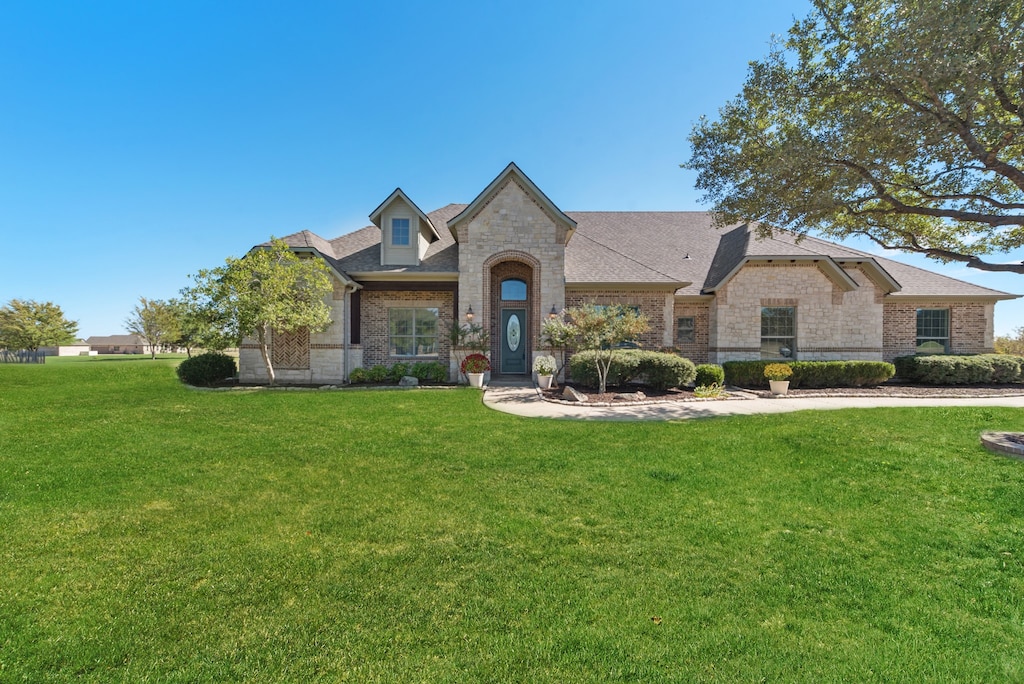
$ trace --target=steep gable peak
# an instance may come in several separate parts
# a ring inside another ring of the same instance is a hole
[[[533,182],[514,162],[510,162],[502,172],[461,212],[446,223],[454,238],[458,241],[458,226],[475,218],[510,181],[516,183],[523,191],[555,224],[563,227],[565,231],[565,243],[567,243],[576,227],[576,222],[560,210]]]

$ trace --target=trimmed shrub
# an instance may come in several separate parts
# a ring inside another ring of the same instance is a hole
[[[720,385],[724,384],[725,378],[725,372],[722,366],[715,364],[700,364],[695,367],[695,374],[694,383],[696,387],[709,386],[716,384]]]
[[[369,382],[369,373],[366,369],[359,367],[351,370],[349,374],[349,382],[352,384],[361,384]]]
[[[574,381],[584,386],[593,388],[599,385],[595,358],[596,354],[592,351],[583,351],[573,354],[568,365],[571,377]],[[608,373],[607,386],[618,386],[624,384],[637,375],[639,363],[635,350],[625,350],[616,352]]]
[[[393,383],[397,384],[405,376],[410,374],[410,367],[408,364],[399,362],[390,367],[388,379]]]
[[[390,369],[384,365],[378,364],[369,369],[368,374],[368,382],[373,383],[384,383],[389,381],[390,377]]]
[[[207,352],[200,355],[186,359],[179,364],[176,370],[179,379],[184,383],[194,386],[212,386],[235,376],[236,372],[235,359],[220,352]]]
[[[674,354],[640,350],[618,350],[608,371],[607,386],[620,386],[638,378],[642,377],[647,385],[654,389],[662,391],[669,388],[683,386],[693,381],[696,371],[692,362]],[[595,358],[596,354],[592,351],[583,351],[573,355],[569,363],[571,377],[575,382],[588,387],[598,387],[598,377]]]
[[[982,354],[969,356],[939,355],[906,356],[896,358],[894,362],[899,377],[904,380],[923,384],[944,385],[1021,382],[1022,378],[1022,358],[1013,356],[993,354]]]
[[[793,371],[789,386],[794,389],[803,388],[856,387],[877,385],[890,379],[896,372],[894,365],[889,363],[869,361],[796,361],[787,363]],[[764,368],[774,361],[756,360],[752,361],[730,361],[723,364],[727,384],[742,387],[755,388],[766,387],[768,383],[764,375]]]
[[[444,365],[439,362],[417,362],[411,367],[410,374],[422,382],[434,382],[438,383],[446,381],[448,374]]]
[[[640,361],[637,375],[645,377],[647,385],[656,390],[663,391],[670,388],[684,386],[693,381],[696,373],[694,364],[689,360],[674,354],[650,351],[639,351],[635,353]]]

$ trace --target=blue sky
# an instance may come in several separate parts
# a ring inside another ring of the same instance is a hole
[[[693,174],[678,167],[689,156],[688,133],[701,114],[712,115],[741,89],[748,61],[765,55],[771,33],[782,33],[810,7],[806,1],[659,2],[389,2],[218,3],[177,1],[6,3],[0,14],[0,303],[15,297],[55,302],[80,325],[80,336],[116,334],[140,296],[166,300],[190,282],[188,275],[269,238],[307,229],[329,238],[366,226],[368,214],[399,185],[427,212],[451,202],[468,202],[513,160],[564,210],[701,210]],[[1024,292],[1024,278],[911,260],[949,275],[1010,292]],[[1024,303],[997,305],[996,334],[1024,325]]]

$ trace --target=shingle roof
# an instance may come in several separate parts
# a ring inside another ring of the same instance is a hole
[[[779,231],[770,238],[758,239],[755,225],[743,224],[718,229],[709,212],[564,212],[577,226],[565,249],[565,284],[630,283],[667,286],[678,284],[677,295],[699,295],[718,285],[745,261],[772,257],[801,258],[824,257],[839,262],[853,260],[868,262],[883,281],[893,282],[891,297],[968,297],[1007,298],[1011,295],[813,237],[801,238]],[[439,230],[439,239],[429,245],[424,259],[416,266],[381,266],[380,261],[381,230],[370,226],[328,241],[306,231],[284,238],[288,245],[318,249],[341,273],[430,274],[458,272],[458,247],[449,231]],[[445,225],[469,205],[451,204],[427,214],[435,226]]]

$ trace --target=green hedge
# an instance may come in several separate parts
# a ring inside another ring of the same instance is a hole
[[[699,387],[704,386],[710,386],[714,384],[724,384],[725,378],[725,373],[722,366],[715,364],[701,364],[696,366],[696,372],[694,382],[695,386]]]
[[[360,384],[371,383],[376,384],[391,383],[396,384],[405,376],[410,375],[417,378],[420,382],[441,383],[448,381],[448,371],[441,362],[418,362],[411,364],[400,362],[389,367],[385,365],[376,365],[369,369],[361,368],[354,368],[349,375],[349,383],[354,384]]]
[[[223,381],[234,377],[236,370],[235,359],[219,352],[207,352],[200,355],[186,359],[179,364],[176,370],[179,379],[184,383],[194,386],[213,386]]]
[[[693,381],[696,371],[692,362],[674,354],[641,350],[620,350],[616,352],[607,377],[607,386],[620,386],[636,379],[643,378],[649,387],[659,390],[683,386]],[[599,383],[595,358],[596,353],[591,350],[573,354],[569,366],[571,378],[576,382],[587,387],[597,387]]]
[[[893,364],[883,362],[865,361],[794,361],[786,363],[793,369],[793,375],[790,379],[790,387],[794,389],[803,388],[856,387],[877,385],[892,378],[896,371]],[[755,361],[730,361],[723,364],[727,384],[742,387],[754,388],[767,387],[768,382],[763,374],[765,366],[776,361],[757,360]]]
[[[897,375],[904,380],[923,384],[942,385],[1003,383],[1022,382],[1022,356],[993,354],[981,354],[966,356],[939,355],[905,356],[894,359]]]

